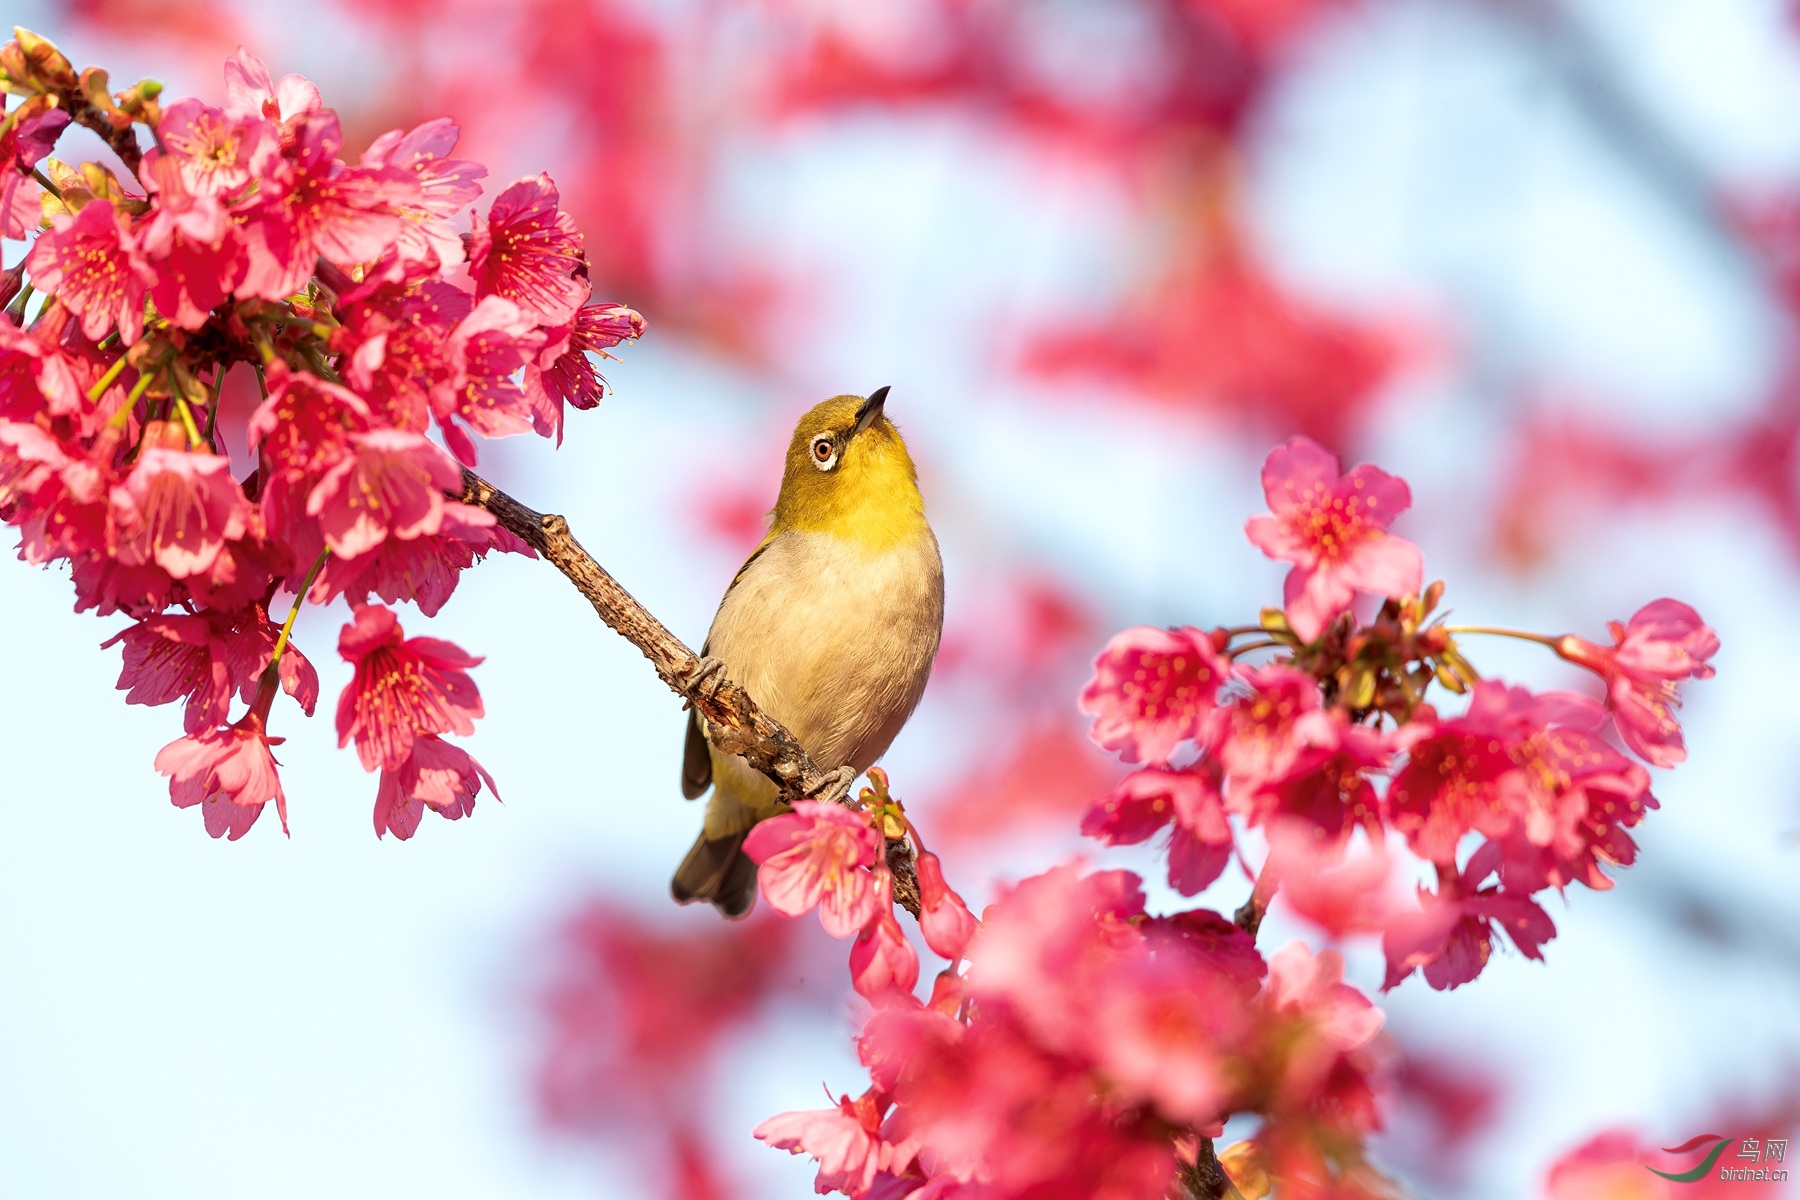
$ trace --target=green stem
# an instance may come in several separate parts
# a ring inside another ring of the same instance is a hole
[[[1557,639],[1545,635],[1499,627],[1475,626],[1440,626],[1443,631],[1454,635],[1475,634],[1501,636],[1530,641],[1553,648],[1557,647]]]
[[[128,364],[126,354],[122,352],[97,382],[89,390],[86,397],[92,402],[97,402],[108,388],[112,385]]]
[[[140,376],[124,403],[111,420],[113,426],[123,428],[139,400],[150,385],[157,373],[156,371],[145,371]]]
[[[305,597],[328,558],[331,551],[327,547],[321,553],[308,572],[296,595],[296,599],[283,625],[272,653],[270,661],[271,668],[278,664],[288,642],[299,611],[305,601]]]
[[[31,172],[33,177],[45,190],[49,192],[59,201],[63,201],[63,194],[58,186],[45,175],[41,169],[34,167]]]
[[[1261,649],[1279,647],[1282,643],[1272,640],[1266,640],[1232,648],[1225,657],[1233,660],[1240,655],[1252,651]]]
[[[174,404],[189,439],[190,449],[198,447],[202,443],[202,438],[188,403],[185,397],[178,395],[174,397]]]

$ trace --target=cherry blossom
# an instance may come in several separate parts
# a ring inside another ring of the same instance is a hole
[[[488,772],[467,752],[433,734],[421,734],[414,738],[407,756],[397,769],[382,768],[373,817],[375,830],[378,836],[391,832],[400,840],[407,840],[416,832],[426,807],[452,821],[470,814],[483,784],[498,798],[497,788]]]
[[[320,91],[312,82],[297,74],[289,74],[274,82],[264,62],[241,47],[226,62],[224,70],[228,112],[239,117],[257,117],[285,125],[320,109],[323,103]]]
[[[230,474],[230,461],[219,455],[153,446],[144,450],[123,483],[112,488],[113,516],[117,526],[117,550],[121,563],[132,566],[154,563],[176,580],[205,573],[216,564],[226,542],[243,536],[247,529],[248,503]]]
[[[478,298],[500,297],[512,302],[540,325],[555,326],[572,321],[588,296],[587,270],[582,238],[568,214],[560,210],[558,189],[546,173],[516,181],[497,195],[486,217],[477,219],[468,259]]]
[[[473,721],[484,714],[479,692],[466,671],[481,661],[448,642],[426,637],[407,638],[393,611],[377,604],[356,609],[353,621],[344,626],[339,637],[339,654],[356,669],[352,680],[340,695],[336,719],[340,747],[354,741],[365,770],[398,771],[413,757],[417,738],[444,733],[473,734]]]
[[[819,906],[822,927],[835,938],[847,938],[861,931],[876,914],[886,892],[869,869],[879,860],[882,840],[865,819],[838,806],[814,801],[797,801],[790,812],[759,823],[744,841],[744,852],[759,864],[759,883],[762,894],[776,911],[793,918]]]
[[[1302,641],[1315,641],[1335,617],[1349,607],[1358,590],[1395,598],[1418,592],[1422,582],[1422,558],[1416,546],[1386,532],[1391,523],[1412,504],[1405,482],[1367,464],[1342,475],[1337,456],[1304,437],[1292,439],[1270,453],[1263,467],[1262,483],[1272,514],[1251,518],[1245,529],[1250,541],[1268,556],[1293,563],[1283,588],[1288,622]]]
[[[937,855],[921,851],[916,857],[915,870],[919,883],[921,912],[919,918],[919,926],[927,944],[933,951],[953,961],[960,958],[978,924],[960,895],[947,885]]]
[[[156,770],[170,777],[170,799],[176,807],[200,806],[207,831],[213,837],[240,838],[254,824],[264,805],[273,800],[286,832],[286,801],[262,718],[254,710],[228,728],[211,729],[176,740],[163,748],[155,758]]]
[[[1679,703],[1677,684],[1684,679],[1707,679],[1715,673],[1707,661],[1720,649],[1718,636],[1693,608],[1679,601],[1663,598],[1645,605],[1624,625],[1610,623],[1616,646],[1605,648],[1571,635],[1558,639],[1557,650],[1563,657],[1599,672],[1606,681],[1608,697],[1620,734],[1630,749],[1657,767],[1671,767],[1685,760],[1686,751],[1674,711]]]
[[[128,345],[137,341],[143,330],[144,298],[156,275],[143,257],[140,240],[125,217],[104,200],[96,198],[72,216],[61,213],[52,218],[51,229],[37,239],[26,262],[27,270],[41,289],[55,292],[63,305],[81,318],[82,333],[97,342],[116,327],[121,339]]]
[[[912,990],[918,981],[919,965],[917,955],[893,915],[889,886],[884,879],[879,886],[880,895],[875,914],[861,929],[851,947],[849,965],[852,984],[857,992],[872,1002],[885,1003],[910,1000]]]
[[[1200,737],[1219,690],[1231,671],[1205,632],[1189,628],[1167,630],[1139,626],[1115,635],[1095,662],[1095,674],[1081,694],[1082,710],[1096,717],[1092,737],[1103,746],[1120,752],[1126,762],[1166,762],[1182,741]]]
[[[546,330],[546,343],[533,362],[525,368],[524,387],[532,406],[534,425],[540,435],[562,438],[565,404],[584,411],[596,407],[605,394],[606,380],[596,372],[589,354],[600,354],[626,340],[641,337],[647,325],[642,315],[620,304],[587,303],[578,311],[573,322]]]
[[[231,697],[235,690],[227,663],[225,646],[206,617],[173,614],[143,618],[102,644],[103,649],[122,642],[124,663],[117,687],[127,692],[126,703],[154,705],[185,699],[184,727],[190,735],[225,724]]]
[[[773,1147],[811,1156],[820,1163],[815,1189],[821,1195],[835,1190],[850,1196],[865,1196],[874,1185],[879,1172],[907,1168],[905,1149],[884,1143],[881,1134],[881,1115],[887,1104],[874,1089],[855,1100],[844,1095],[834,1108],[783,1113],[760,1123],[751,1134]]]
[[[447,503],[444,492],[460,488],[461,473],[448,455],[420,434],[396,429],[378,429],[350,436],[351,453],[326,472],[307,497],[306,515],[317,518],[323,538],[334,554],[350,559],[372,551],[388,538],[407,540],[440,532]]]
[[[1490,842],[1475,853],[1461,873],[1440,869],[1440,889],[1435,894],[1419,888],[1420,909],[1398,915],[1383,934],[1382,945],[1388,962],[1384,990],[1392,988],[1421,966],[1428,984],[1439,991],[1454,988],[1477,977],[1492,955],[1494,928],[1497,924],[1527,958],[1542,959],[1541,945],[1556,934],[1550,917],[1533,900],[1506,889],[1480,886],[1498,865],[1499,845]]]
[[[1169,883],[1184,895],[1196,895],[1218,878],[1226,866],[1235,843],[1227,821],[1217,769],[1204,766],[1185,771],[1146,767],[1125,777],[1106,798],[1096,802],[1083,819],[1082,832],[1111,845],[1142,842],[1164,827],[1173,826],[1169,852]]]
[[[293,152],[280,158],[243,209],[243,235],[248,264],[244,279],[235,290],[239,297],[279,301],[296,291],[311,277],[320,258],[342,267],[373,260],[399,236],[401,221],[395,206],[417,201],[421,189],[415,178],[395,168],[347,168],[338,157],[343,141],[335,113],[322,109],[295,117]]]
[[[179,189],[196,196],[215,197],[228,203],[239,198],[246,189],[269,173],[280,150],[278,131],[260,113],[235,115],[192,98],[181,98],[164,107],[158,130],[160,146],[145,153],[144,163],[154,177],[159,192],[173,191],[178,185],[170,170],[179,174]]]

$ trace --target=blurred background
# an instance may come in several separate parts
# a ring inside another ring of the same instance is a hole
[[[218,102],[221,60],[237,46],[318,81],[357,150],[384,130],[449,113],[497,186],[547,168],[587,237],[598,297],[635,305],[651,328],[607,373],[617,391],[555,450],[533,438],[484,448],[484,472],[533,506],[564,513],[598,559],[693,645],[772,503],[791,422],[819,398],[882,386],[915,454],[950,578],[946,644],[924,704],[885,765],[969,900],[1074,852],[1156,874],[1155,851],[1078,845],[1076,818],[1119,769],[1086,741],[1074,697],[1104,637],[1130,623],[1238,624],[1278,598],[1281,571],[1242,539],[1266,449],[1299,431],[1408,478],[1416,506],[1401,522],[1462,619],[1595,636],[1657,595],[1690,601],[1722,634],[1717,680],[1689,689],[1687,765],[1660,775],[1639,861],[1610,893],[1571,891],[1543,966],[1509,953],[1463,990],[1433,993],[1416,977],[1382,998],[1396,1050],[1390,1127],[1377,1156],[1417,1197],[1532,1197],[1554,1159],[1606,1129],[1654,1144],[1791,1129],[1800,1110],[1800,637],[1800,21],[1778,0],[334,0],[301,5],[205,0],[24,0],[7,14],[125,84],[143,75]],[[0,563],[0,661],[9,697],[0,750],[0,1195],[23,1197],[783,1198],[810,1194],[811,1167],[750,1140],[756,1121],[861,1086],[843,952],[810,922],[727,924],[668,902],[665,882],[700,820],[675,786],[684,717],[645,663],[545,564],[501,556],[469,575],[438,619],[402,621],[489,657],[475,673],[489,712],[470,743],[506,798],[403,843],[369,834],[375,780],[331,743],[340,611],[306,611],[296,637],[324,676],[324,714],[277,713],[294,836],[269,821],[229,845],[171,806],[150,760],[180,729],[173,710],[123,706],[108,622],[72,617],[62,575]],[[1581,684],[1541,650],[1477,645],[1482,670],[1539,687]],[[1378,948],[1348,943],[1351,979],[1372,993],[1382,979]],[[1277,902],[1261,942],[1320,941]],[[1229,912],[1249,887],[1233,870],[1206,897]]]

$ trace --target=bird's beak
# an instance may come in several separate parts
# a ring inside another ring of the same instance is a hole
[[[881,414],[890,388],[884,385],[871,393],[857,411],[853,434],[859,434],[868,428]]]

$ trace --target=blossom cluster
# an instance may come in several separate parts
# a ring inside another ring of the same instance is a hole
[[[590,356],[643,332],[635,311],[591,299],[583,241],[547,175],[514,181],[476,213],[485,167],[453,156],[459,130],[446,118],[380,136],[350,164],[337,115],[302,76],[277,79],[242,49],[225,64],[225,105],[163,97],[151,80],[110,96],[104,71],[76,72],[52,44],[22,30],[0,52],[0,84],[19,101],[0,124],[0,234],[33,242],[0,284],[0,516],[19,530],[24,561],[69,564],[78,609],[132,621],[106,644],[122,646],[127,703],[183,703],[185,735],[156,756],[176,806],[200,806],[211,834],[241,837],[273,800],[286,826],[286,805],[269,730],[273,701],[284,691],[311,715],[319,680],[291,639],[299,605],[345,599],[354,610],[338,648],[355,673],[337,705],[340,745],[354,740],[365,770],[379,771],[375,829],[408,838],[426,809],[459,818],[491,778],[445,734],[469,735],[482,703],[466,669],[480,660],[436,638],[405,638],[391,605],[407,602],[434,616],[467,568],[493,550],[530,553],[487,512],[457,500],[482,438],[534,431],[561,440],[566,407],[593,408],[606,387]],[[124,174],[101,162],[63,163],[51,155],[72,119],[103,132]],[[247,419],[228,414],[228,379],[259,397]],[[281,593],[293,596],[284,622],[270,616]],[[149,129],[155,147],[139,152],[135,126]]]
[[[1556,928],[1533,894],[1578,883],[1599,890],[1612,886],[1604,867],[1630,865],[1637,852],[1629,831],[1657,804],[1645,763],[1668,768],[1686,757],[1676,713],[1680,681],[1709,676],[1719,639],[1688,605],[1658,599],[1612,630],[1611,647],[1574,637],[1452,626],[1435,617],[1442,583],[1422,589],[1422,556],[1388,527],[1411,503],[1406,483],[1370,465],[1341,474],[1336,456],[1300,437],[1272,451],[1262,472],[1270,513],[1250,519],[1245,532],[1268,556],[1290,562],[1283,609],[1267,611],[1254,629],[1131,629],[1111,639],[1082,698],[1098,741],[1141,766],[1087,812],[1083,831],[1109,844],[1138,843],[1169,829],[1169,883],[1190,896],[1214,882],[1238,848],[1237,828],[1262,830],[1271,846],[1262,891],[1291,879],[1294,906],[1333,932],[1382,932],[1390,987],[1421,967],[1432,987],[1450,988],[1475,978],[1489,960],[1497,929],[1533,959]],[[1535,691],[1480,676],[1456,640],[1468,633],[1510,634],[1540,643],[1599,676],[1605,700],[1566,691]],[[1416,906],[1393,905],[1383,891],[1390,829],[1435,875],[1436,890],[1420,889]],[[1463,713],[1441,715],[1428,693],[1436,685],[1469,698]],[[1359,592],[1381,597],[1380,613],[1365,624],[1350,611]],[[1258,649],[1275,653],[1258,666],[1240,660]],[[1357,830],[1366,833],[1361,857],[1349,857]]]
[[[978,921],[945,879],[880,772],[851,807],[805,802],[755,828],[746,842],[770,906],[792,917],[817,907],[827,933],[852,938],[851,982],[875,1007],[856,1044],[871,1085],[825,1109],[779,1114],[755,1130],[765,1142],[818,1160],[817,1189],[859,1197],[973,1198],[1209,1194],[1203,1165],[1221,1165],[1245,1197],[1374,1197],[1394,1194],[1362,1149],[1379,1125],[1388,1050],[1379,1009],[1343,979],[1341,958],[1294,943],[1265,958],[1254,937],[1276,893],[1332,933],[1381,933],[1390,988],[1418,969],[1438,989],[1469,982],[1488,962],[1497,929],[1533,958],[1555,928],[1533,896],[1547,888],[1611,886],[1602,866],[1627,866],[1636,854],[1629,832],[1655,804],[1645,763],[1670,767],[1686,754],[1674,714],[1681,680],[1706,677],[1719,640],[1687,605],[1658,599],[1612,630],[1613,645],[1525,632],[1454,627],[1435,617],[1443,585],[1423,586],[1423,555],[1389,528],[1411,503],[1405,482],[1369,465],[1343,473],[1336,457],[1303,437],[1274,449],[1262,470],[1270,513],[1249,520],[1248,538],[1271,557],[1291,563],[1283,603],[1246,628],[1128,629],[1110,640],[1081,699],[1097,741],[1139,767],[1086,811],[1082,831],[1108,844],[1140,843],[1166,830],[1169,885],[1189,897],[1217,881],[1252,830],[1268,843],[1250,899],[1232,920],[1206,907],[1152,915],[1138,875],[1063,864],[1004,891]],[[1605,699],[1482,679],[1456,639],[1475,632],[1524,636],[1599,676]],[[894,918],[889,857],[906,837],[914,843],[920,934],[948,962],[921,1003],[917,954]],[[1410,904],[1394,897],[1390,833],[1436,880]],[[1261,1119],[1256,1135],[1215,1155],[1211,1140],[1243,1114]],[[1469,698],[1463,713],[1440,714],[1432,688]],[[1380,609],[1359,620],[1358,596],[1373,593]]]

